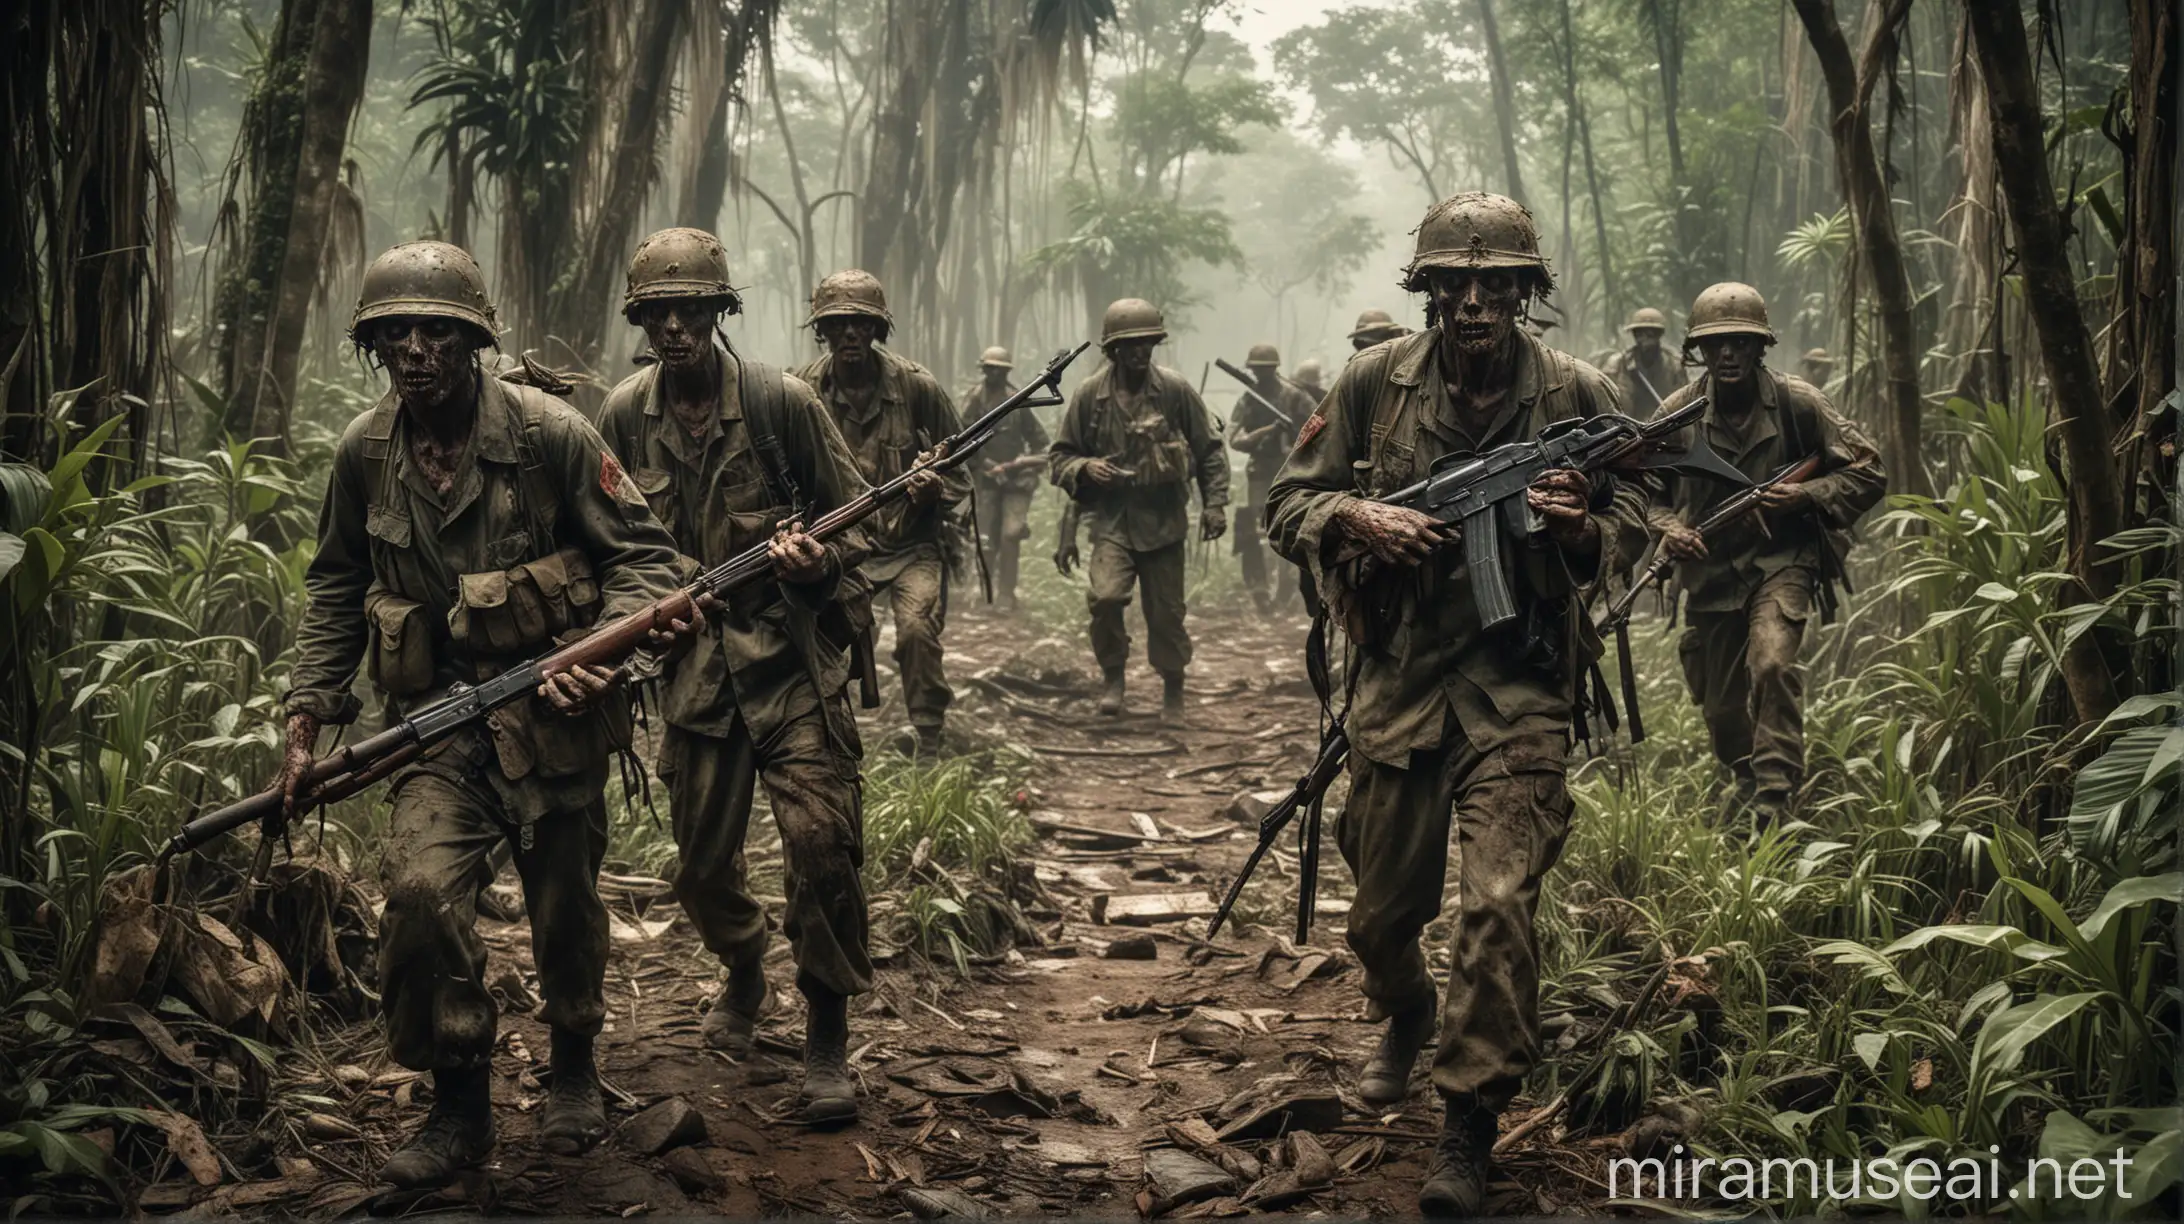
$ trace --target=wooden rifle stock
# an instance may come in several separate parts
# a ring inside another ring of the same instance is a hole
[[[1714,537],[1731,524],[1759,507],[1767,490],[1785,483],[1800,483],[1817,474],[1823,457],[1817,454],[1784,468],[1773,475],[1734,494],[1717,505],[1695,528],[1703,538]],[[1602,629],[1620,629],[1627,624],[1637,599],[1644,590],[1665,578],[1678,562],[1666,555],[1665,549],[1656,548],[1656,556],[1608,610],[1601,624]]]

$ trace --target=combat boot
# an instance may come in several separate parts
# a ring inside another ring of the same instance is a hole
[[[943,728],[940,724],[921,724],[914,727],[917,739],[916,756],[919,760],[932,761],[941,756]]]
[[[1478,1216],[1484,1206],[1492,1146],[1498,1134],[1498,1114],[1479,1105],[1475,1096],[1448,1096],[1442,1131],[1418,1201],[1421,1214],[1429,1219],[1466,1219]]]
[[[806,991],[808,1011],[805,1050],[802,1119],[808,1123],[840,1123],[854,1120],[857,1113],[856,1086],[847,1065],[847,997],[822,989]]]
[[[606,1120],[602,1091],[594,1059],[593,1037],[556,1028],[551,1031],[551,1083],[548,1096],[540,1115],[539,1134],[541,1145],[557,1155],[579,1155],[593,1147],[605,1134]]]
[[[479,1165],[492,1150],[495,1140],[490,1095],[490,1067],[477,1067],[433,1072],[435,1100],[424,1124],[410,1142],[391,1156],[379,1172],[382,1180],[403,1190],[446,1186],[461,1171]]]
[[[1389,1018],[1380,1044],[1364,1068],[1358,1084],[1359,1095],[1369,1106],[1382,1107],[1398,1104],[1407,1097],[1410,1078],[1418,1056],[1433,1031],[1436,1012],[1433,1006],[1425,1005],[1397,1013]]]
[[[1121,667],[1105,669],[1103,690],[1098,703],[1098,713],[1104,716],[1120,716],[1124,710],[1125,672]]]
[[[748,1058],[753,1047],[756,1024],[764,1008],[767,992],[762,955],[750,955],[731,962],[728,982],[701,1024],[701,1036],[710,1047],[720,1050],[739,1061]]]
[[[1185,720],[1184,699],[1184,673],[1180,671],[1162,672],[1163,686],[1163,697],[1159,722],[1162,726],[1174,728],[1183,726]]]

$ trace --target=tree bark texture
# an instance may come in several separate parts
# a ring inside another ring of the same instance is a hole
[[[2178,11],[2174,0],[2131,0],[2132,57],[2128,72],[2129,126],[2118,134],[2123,147],[2128,211],[2117,271],[2119,304],[2125,317],[2117,324],[2126,346],[2110,376],[2112,413],[2131,418],[2140,456],[2152,459],[2149,484],[2163,489],[2174,487],[2176,420],[2160,417],[2160,406],[2177,384],[2178,199],[2177,179],[2180,52]],[[2137,473],[2128,465],[2125,479]]]
[[[1913,292],[1892,205],[1862,101],[1865,89],[1830,0],[1792,0],[1820,66],[1829,97],[1838,176],[1858,234],[1860,249],[1878,308],[1886,386],[1882,444],[1893,491],[1931,496],[1932,486],[1924,466],[1920,439],[1922,406],[1919,382],[1919,348],[1913,320]],[[1884,20],[1880,27],[1884,32],[1894,24]]]
[[[2065,226],[2057,206],[2047,160],[2039,98],[2025,29],[2016,6],[1966,0],[1965,8],[1986,84],[1994,152],[2024,287],[2037,333],[2067,466],[2070,569],[2088,597],[2100,601],[2116,592],[2120,566],[2101,559],[2099,544],[2122,528],[2123,497],[2112,447],[2114,433],[2104,403],[2091,335],[2080,306]],[[2090,722],[2104,716],[2116,705],[2117,688],[2087,634],[2065,662],[2064,674],[2079,719]]]
[[[1476,0],[1483,39],[1485,44],[1494,99],[1498,133],[1503,155],[1509,196],[1521,204],[1528,204],[1523,185],[1516,138],[1513,89],[1491,0]]]
[[[249,191],[238,263],[225,269],[220,290],[221,372],[227,413],[218,426],[231,436],[268,439],[275,450],[286,454],[301,349],[332,216],[348,128],[363,92],[372,15],[371,0],[286,0],[270,48],[264,82],[250,103],[246,123],[254,142],[243,153]]]

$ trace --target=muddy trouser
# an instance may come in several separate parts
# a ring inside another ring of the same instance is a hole
[[[1029,510],[1033,490],[980,483],[977,492],[981,521],[980,527],[992,568],[993,592],[996,602],[1012,605],[1015,601],[1022,541],[1029,536]]]
[[[1185,623],[1185,546],[1183,541],[1150,551],[1135,551],[1108,540],[1094,541],[1088,567],[1088,601],[1093,652],[1103,671],[1124,668],[1129,658],[1131,641],[1124,617],[1133,597],[1133,587],[1142,589],[1149,661],[1158,672],[1181,672],[1192,659],[1192,645]]]
[[[1233,523],[1234,549],[1240,560],[1244,585],[1256,600],[1270,594],[1275,598],[1283,598],[1288,586],[1284,576],[1291,566],[1279,557],[1275,558],[1273,580],[1269,588],[1267,558],[1270,551],[1263,537],[1263,510],[1276,472],[1258,473],[1248,473],[1249,498],[1245,505],[1237,507]]]
[[[1805,624],[1811,613],[1815,577],[1810,570],[1791,566],[1764,579],[1740,612],[1691,612],[1678,649],[1693,701],[1701,707],[1718,760],[1731,771],[1739,792],[1785,802],[1802,781],[1804,770],[1802,727],[1802,670],[1797,660]]]
[[[843,996],[871,989],[867,904],[859,873],[863,858],[860,791],[855,761],[845,761],[828,740],[825,720],[817,710],[787,722],[765,744],[754,742],[739,715],[726,737],[668,726],[656,766],[669,789],[671,818],[680,863],[675,882],[676,896],[709,950],[725,963],[763,955],[769,936],[764,909],[748,888],[744,847],[751,819],[756,782],[764,783],[783,848],[786,900],[783,926],[793,950],[800,989],[816,985]]]
[[[585,1035],[597,1035],[604,1019],[603,976],[608,949],[608,917],[595,885],[608,838],[604,797],[596,795],[580,809],[550,812],[528,827],[530,844],[505,820],[503,802],[483,777],[457,782],[437,773],[417,771],[396,779],[382,868],[386,904],[379,931],[379,977],[389,1053],[403,1067],[423,1071],[487,1065],[495,1037],[498,1010],[485,982],[486,948],[475,932],[477,893],[488,878],[490,852],[505,839],[514,842],[514,863],[521,878],[543,1005],[537,1017],[551,1026]]]
[[[894,617],[896,640],[895,654],[907,712],[912,726],[939,728],[954,697],[945,677],[940,640],[945,627],[947,592],[945,564],[938,548],[926,548],[903,566],[893,579],[874,582],[873,599],[888,598]]]
[[[1454,916],[1450,971],[1431,1076],[1443,1094],[1476,1094],[1490,1109],[1503,1109],[1540,1058],[1538,1026],[1539,953],[1534,921],[1542,878],[1560,853],[1573,805],[1565,787],[1562,732],[1527,735],[1482,755],[1452,725],[1443,747],[1412,752],[1408,769],[1393,767],[1351,754],[1351,792],[1337,824],[1338,845],[1357,882],[1346,938],[1362,964],[1369,1015],[1376,1019],[1433,1004],[1434,984],[1420,945],[1420,934],[1440,913],[1453,812],[1458,844],[1459,912]]]

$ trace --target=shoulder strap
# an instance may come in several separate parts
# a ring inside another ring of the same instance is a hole
[[[532,531],[534,548],[541,557],[556,551],[553,508],[560,504],[559,492],[548,471],[544,427],[545,408],[534,396],[543,398],[545,394],[517,384],[504,384],[503,393],[515,399],[521,413],[522,423],[518,436],[519,475],[517,485],[519,508]]]
[[[778,504],[801,508],[802,499],[781,440],[787,398],[783,373],[779,368],[752,361],[738,355],[738,389],[746,429],[759,458],[769,494]]]

